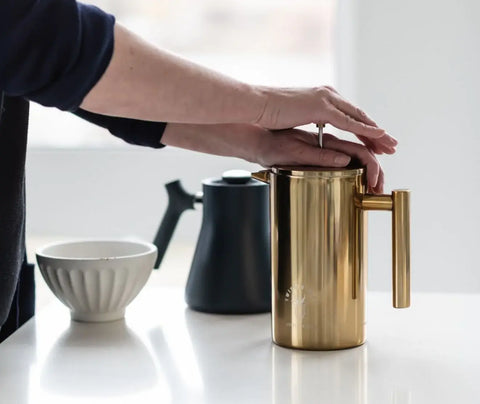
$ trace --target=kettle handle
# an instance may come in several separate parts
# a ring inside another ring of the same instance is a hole
[[[391,195],[373,195],[365,194],[360,197],[360,208],[364,210],[387,210],[392,211],[392,254],[393,306],[396,308],[405,308],[410,306],[410,190],[394,190]]]
[[[181,214],[186,210],[190,209],[194,209],[194,202],[201,202],[201,196],[189,194],[182,186],[179,179],[164,185],[168,195],[168,206],[153,242],[156,246],[158,250],[158,255],[154,267],[156,270],[160,266]]]

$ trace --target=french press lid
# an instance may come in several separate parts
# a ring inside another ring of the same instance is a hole
[[[323,178],[354,177],[363,174],[363,168],[357,167],[334,168],[332,167],[304,166],[275,166],[271,168],[271,169],[274,174],[279,175],[284,175],[292,177],[310,177]]]

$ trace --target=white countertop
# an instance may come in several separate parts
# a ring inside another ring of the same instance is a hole
[[[480,295],[413,294],[411,309],[396,310],[392,308],[390,294],[368,293],[368,339],[366,344],[357,348],[339,351],[317,352],[284,349],[273,344],[270,337],[270,315],[227,316],[198,313],[185,308],[182,289],[147,286],[127,310],[126,321],[96,324],[70,322],[68,309],[56,302],[41,310],[39,314],[0,346],[0,403],[16,404],[33,403],[130,403],[261,404],[305,403],[346,404],[403,404],[480,403]]]

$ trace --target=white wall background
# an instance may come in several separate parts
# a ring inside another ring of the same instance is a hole
[[[344,93],[357,102],[395,136],[400,140],[396,157],[381,159],[387,175],[387,189],[407,187],[412,189],[412,283],[414,290],[480,292],[480,266],[479,262],[480,240],[480,134],[478,117],[480,113],[480,3],[475,0],[402,0],[340,0],[336,25],[338,86]],[[390,286],[388,262],[390,258],[389,220],[388,214],[370,213],[370,285],[385,290]]]
[[[480,246],[479,226],[480,170],[478,117],[480,106],[480,58],[478,49],[480,5],[475,0],[425,1],[339,0],[336,29],[337,45],[337,84],[346,96],[356,101],[400,141],[397,156],[381,159],[387,175],[387,190],[407,187],[412,189],[412,285],[415,290],[480,292],[480,274],[477,257]],[[191,192],[200,191],[202,178],[221,175],[222,171],[233,168],[253,169],[257,167],[235,159],[209,157],[201,154],[172,149],[157,151],[136,148],[103,150],[30,150],[27,163],[28,199],[28,234],[64,237],[131,236],[152,239],[167,203],[163,183],[180,177]],[[369,245],[369,281],[371,289],[390,290],[390,218],[388,214],[372,212],[370,216]],[[181,221],[175,237],[180,242],[195,244],[202,212],[188,212]]]
[[[80,151],[75,149],[45,150],[33,149],[29,151],[27,165],[27,200],[28,204],[27,221],[28,233],[34,236],[83,237],[138,237],[152,241],[167,206],[167,196],[163,184],[180,178],[185,189],[193,194],[202,190],[201,180],[210,177],[219,177],[225,170],[237,168],[252,171],[261,167],[234,158],[214,157],[199,153],[172,148],[157,150],[133,146],[123,149],[85,149]],[[182,217],[174,239],[184,243],[196,243],[202,215],[200,204],[195,211],[186,211]]]

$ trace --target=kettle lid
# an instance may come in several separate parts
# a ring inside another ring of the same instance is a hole
[[[231,170],[225,171],[222,175],[222,180],[229,184],[244,184],[251,180],[251,174],[249,171],[243,170],[233,169],[235,170]]]
[[[224,172],[221,177],[208,178],[202,181],[202,185],[209,187],[218,187],[237,188],[265,186],[265,184],[252,178],[250,171],[242,170],[235,169],[233,170],[229,170]]]

